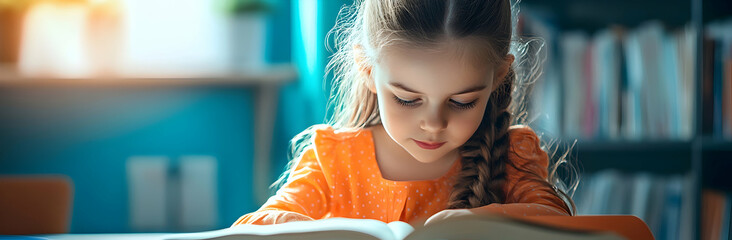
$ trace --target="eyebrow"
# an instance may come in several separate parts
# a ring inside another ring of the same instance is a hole
[[[478,85],[466,89],[457,93],[451,94],[454,95],[458,95],[462,94],[475,92],[483,90],[488,87],[486,86],[488,85]],[[411,89],[400,83],[392,82],[391,81],[390,85],[397,88],[402,89],[402,90],[418,94],[423,94],[419,92]]]

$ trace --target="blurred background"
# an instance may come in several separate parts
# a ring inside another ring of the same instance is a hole
[[[59,214],[37,221],[56,221],[58,227],[41,231],[80,233],[173,232],[201,231],[227,227],[243,214],[256,210],[272,193],[267,187],[284,171],[290,138],[311,125],[324,122],[332,77],[324,73],[329,56],[327,36],[342,6],[353,3],[349,0],[0,0],[0,210],[22,214],[49,202],[60,202]],[[525,40],[541,38],[543,44],[529,44],[542,62],[542,72],[533,86],[521,86],[532,93],[527,106],[531,126],[549,142],[546,151],[560,155],[569,148],[571,161],[580,171],[580,183],[574,197],[579,214],[632,214],[644,219],[658,239],[729,239],[732,180],[727,173],[732,167],[732,2],[721,0],[594,0],[522,0],[517,33]],[[67,191],[53,195],[54,191],[28,190],[43,184]],[[0,234],[12,234],[17,225],[0,224]],[[0,223],[20,222],[10,214],[2,214]]]

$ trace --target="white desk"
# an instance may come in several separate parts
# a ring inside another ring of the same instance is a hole
[[[128,234],[63,234],[47,235],[29,236],[28,240],[35,240],[35,237],[38,237],[38,240],[48,239],[49,240],[162,240],[166,238],[164,237],[172,233],[130,233]],[[24,240],[21,237],[20,240]]]

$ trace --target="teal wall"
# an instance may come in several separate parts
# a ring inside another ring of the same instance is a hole
[[[219,160],[218,180],[220,217],[220,224],[233,222],[239,214],[256,209],[252,198],[248,193],[252,190],[249,178],[253,154],[253,110],[252,93],[245,89],[217,88],[137,88],[47,87],[13,88],[0,88],[0,174],[43,174],[48,173],[69,175],[75,188],[71,232],[129,232],[128,196],[125,167],[126,158],[135,155],[162,155],[170,157],[174,166],[178,157],[184,155],[213,155]]]

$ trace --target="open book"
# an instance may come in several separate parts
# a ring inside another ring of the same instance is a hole
[[[201,239],[214,240],[265,239],[349,239],[382,240],[442,239],[548,239],[587,240],[609,240],[624,239],[617,234],[606,232],[590,232],[560,229],[537,224],[500,215],[488,215],[486,216],[463,216],[432,222],[426,225],[415,228],[405,222],[397,221],[388,224],[377,220],[365,219],[332,218],[323,220],[294,222],[272,225],[238,225],[231,228],[204,232],[176,234],[166,236],[165,240],[197,240]]]

